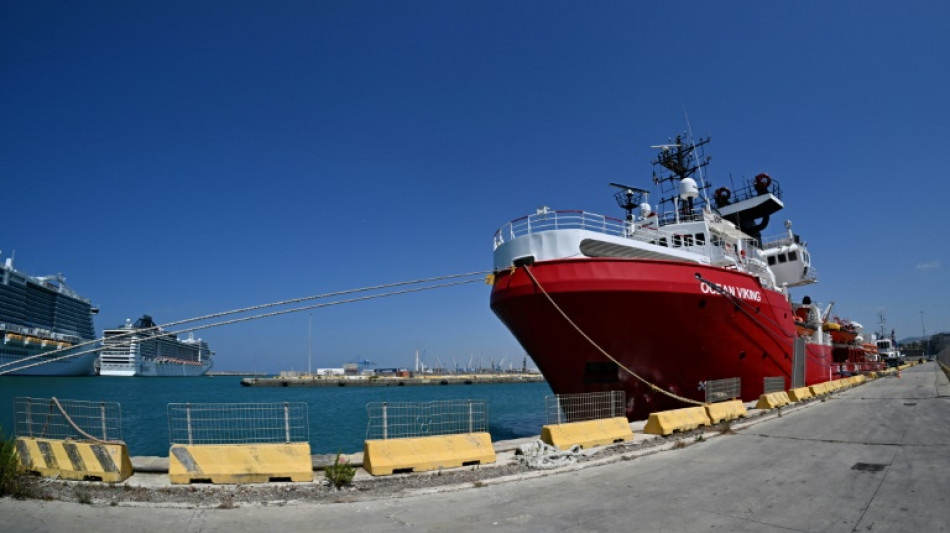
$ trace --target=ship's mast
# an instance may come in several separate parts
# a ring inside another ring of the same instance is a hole
[[[695,187],[696,183],[692,176],[707,166],[711,158],[704,154],[703,146],[711,140],[707,137],[694,142],[690,139],[684,140],[682,134],[678,136],[667,144],[651,146],[661,150],[654,162],[653,179],[655,184],[660,186],[662,196],[658,208],[669,202],[673,208],[678,208],[680,199],[683,195],[684,182]],[[681,209],[676,209],[684,214],[692,214],[695,209],[706,202],[708,185],[702,178],[702,185],[697,188],[697,194],[701,188],[702,196],[698,206],[692,198],[685,199]],[[657,167],[664,169],[657,172]],[[667,210],[657,208],[662,212]]]

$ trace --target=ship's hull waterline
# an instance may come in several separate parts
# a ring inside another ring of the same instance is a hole
[[[68,352],[60,352],[47,356],[33,357],[43,352],[48,352],[53,349],[38,349],[19,349],[18,352],[24,352],[25,356],[18,354],[14,356],[0,353],[0,368],[5,369],[9,363],[11,368],[24,368],[8,373],[12,376],[90,376],[95,374],[95,362],[98,356],[97,352],[86,349],[87,353],[73,356]]]

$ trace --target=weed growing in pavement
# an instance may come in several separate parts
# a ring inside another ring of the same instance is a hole
[[[22,489],[21,480],[22,470],[16,450],[14,437],[7,438],[0,427],[0,497],[8,495],[18,497],[22,495]]]
[[[330,482],[333,487],[339,489],[351,483],[357,470],[343,458],[338,450],[333,466],[332,465],[325,468],[325,476]]]

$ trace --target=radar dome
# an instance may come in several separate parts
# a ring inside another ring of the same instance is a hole
[[[698,188],[696,182],[691,178],[683,178],[680,182],[680,198],[684,200],[693,198],[697,198],[699,194]]]
[[[642,216],[648,216],[651,212],[651,207],[649,203],[645,202],[644,202],[639,205],[640,212]]]

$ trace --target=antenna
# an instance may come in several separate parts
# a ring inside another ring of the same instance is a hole
[[[700,179],[701,190],[707,206],[710,205],[707,194],[707,190],[704,174],[702,169],[703,165],[698,165],[698,172]],[[685,104],[683,104],[684,116],[687,124],[687,128],[690,144],[691,142],[694,152],[696,148],[692,131]]]
[[[639,207],[642,203],[647,202],[649,193],[648,190],[612,182],[608,185],[621,189],[619,192],[615,193],[615,198],[619,206],[626,211],[627,221],[633,221],[633,209]]]

